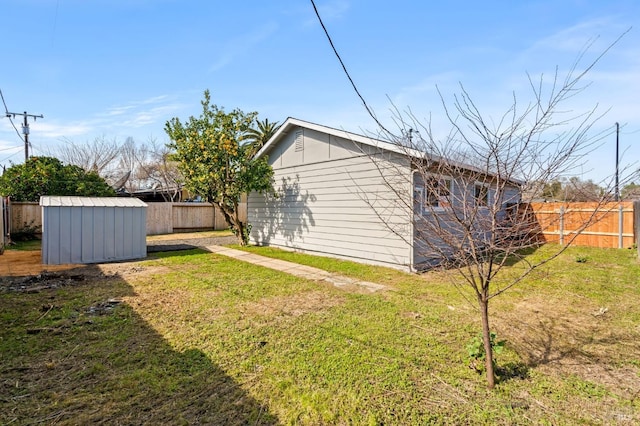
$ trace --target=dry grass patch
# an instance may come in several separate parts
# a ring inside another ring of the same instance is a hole
[[[514,309],[508,312],[497,310],[495,314],[495,323],[501,336],[507,339],[511,348],[517,352],[527,366],[538,368],[546,373],[560,378],[576,376],[600,386],[624,398],[631,398],[640,394],[640,368],[626,363],[630,360],[640,360],[640,334],[637,329],[626,330],[613,327],[611,323],[619,307],[609,309],[601,308],[578,294],[574,299],[530,296],[514,304]]]
[[[233,236],[232,232],[228,230],[222,230],[220,231],[203,231],[199,232],[179,233],[167,234],[159,235],[147,236],[147,241],[167,241],[179,239],[196,239],[211,238]]]
[[[344,303],[344,298],[338,295],[329,293],[324,290],[306,292],[298,294],[283,296],[275,296],[261,299],[256,302],[250,302],[238,305],[238,309],[243,315],[280,318],[287,317],[298,317],[308,313],[317,312],[328,309],[339,304]]]

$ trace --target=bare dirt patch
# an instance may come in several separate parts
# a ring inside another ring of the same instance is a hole
[[[615,312],[587,304],[583,304],[568,310],[565,300],[547,298],[543,300],[532,296],[516,304],[512,312],[495,312],[500,336],[506,338],[510,346],[515,349],[528,367],[535,367],[548,374],[563,378],[574,375],[602,386],[615,394],[628,398],[640,395],[640,368],[624,363],[630,359],[640,359],[640,348],[637,344],[640,334],[637,329],[614,333],[620,327],[611,327],[610,322]],[[625,348],[624,353],[620,353],[621,346]]]
[[[48,265],[42,264],[41,250],[5,250],[0,257],[0,286],[5,286],[9,283],[21,278],[28,282],[50,280],[64,280],[69,279],[73,280],[80,276],[85,276],[96,278],[101,274],[108,275],[117,274],[126,277],[140,276],[146,274],[153,274],[163,272],[144,265],[144,260],[108,263],[97,265],[68,264],[60,265]],[[218,232],[203,232],[152,236],[147,238],[147,249],[149,253],[167,251],[201,248],[211,245],[230,244],[236,242],[236,237],[227,235],[222,235]]]
[[[24,251],[12,250],[5,250],[4,254],[0,255],[0,277],[13,277],[37,275],[46,272],[53,272],[66,271],[80,267],[83,265],[42,265],[41,251],[37,250]]]

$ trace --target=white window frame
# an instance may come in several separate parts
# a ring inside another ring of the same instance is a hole
[[[429,190],[432,189],[428,183],[423,183],[416,187],[414,193],[414,197],[418,198],[416,201],[420,206],[419,210],[421,214],[425,214],[435,211],[443,211],[451,206],[452,201],[451,196],[453,192],[453,178],[446,176],[437,177],[435,176],[431,176],[426,179],[436,179],[439,183],[437,194]],[[443,184],[441,190],[439,184]]]
[[[490,200],[490,187],[488,184],[481,182],[475,182],[473,188],[473,195],[474,205],[478,207],[488,207]],[[482,199],[478,196],[482,194],[483,195]],[[484,194],[481,193],[484,192]]]

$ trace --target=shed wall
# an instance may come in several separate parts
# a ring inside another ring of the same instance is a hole
[[[362,150],[372,150],[345,139],[303,128],[289,132],[268,156],[274,169],[275,188],[278,194],[277,198],[252,193],[248,198],[248,219],[252,226],[250,239],[256,244],[274,246],[357,260],[363,262],[405,268],[410,266],[411,251],[408,240],[410,233],[410,211],[411,181],[408,160],[396,154],[365,155]],[[397,188],[409,198],[398,201]],[[298,139],[303,131],[302,148]]]
[[[139,207],[64,206],[48,206],[43,208],[42,216],[43,220],[42,259],[44,264],[89,263],[94,263],[142,258],[146,257],[146,209]]]

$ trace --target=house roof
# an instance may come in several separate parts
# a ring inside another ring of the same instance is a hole
[[[386,151],[394,152],[418,158],[434,158],[426,153],[377,139],[339,129],[334,128],[309,122],[291,117],[288,117],[271,138],[256,154],[256,158],[260,158],[267,152],[285,135],[293,128],[298,126],[325,133],[366,145],[382,149]]]
[[[39,204],[44,207],[146,207],[147,205],[139,199],[135,198],[109,197],[89,197],[67,196],[41,196]]]
[[[404,146],[388,142],[339,129],[313,123],[291,117],[288,117],[278,130],[256,154],[254,158],[260,158],[266,154],[285,135],[293,128],[298,127],[302,127],[331,135],[369,146],[411,157],[415,159],[439,162],[444,160],[440,157],[429,153]],[[485,172],[472,165],[460,163],[456,161],[447,160],[450,165],[464,169],[485,174]],[[511,178],[507,180],[515,185],[524,185],[523,181]],[[493,175],[490,172],[489,176]]]

